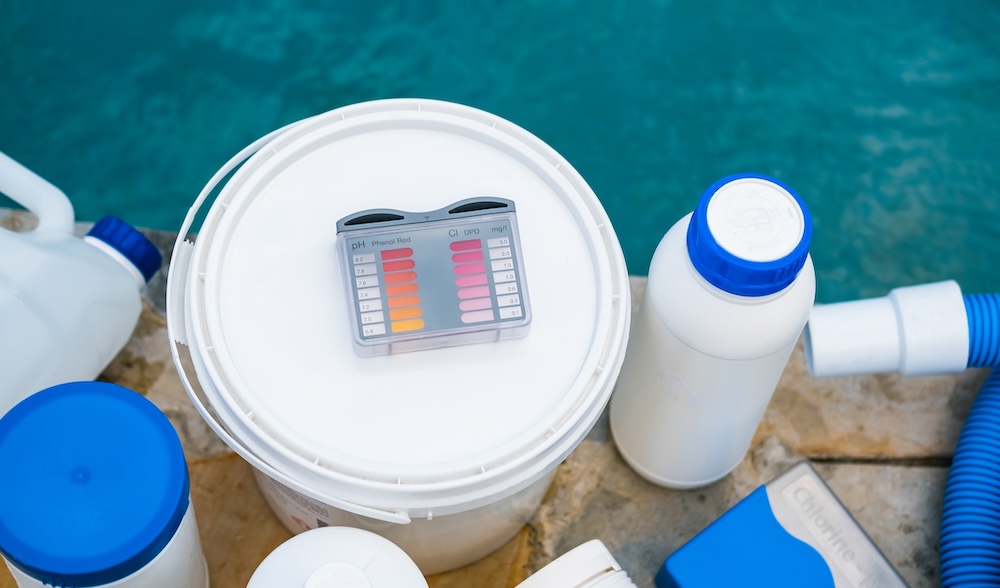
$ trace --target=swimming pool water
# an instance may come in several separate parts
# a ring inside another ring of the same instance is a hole
[[[799,191],[816,223],[812,252],[817,271],[819,301],[828,302],[882,294],[896,286],[954,277],[968,292],[1000,289],[993,264],[1000,247],[1000,9],[994,0],[814,3],[785,0],[742,1],[650,0],[597,3],[557,0],[367,2],[284,0],[236,3],[211,0],[141,3],[124,1],[0,0],[0,149],[66,191],[82,221],[113,213],[137,225],[175,231],[203,184],[230,156],[254,139],[283,124],[350,103],[377,98],[411,96],[451,100],[489,110],[530,130],[563,154],[590,183],[612,217],[632,274],[644,274],[657,241],[715,179],[734,172],[751,171],[777,176]]]

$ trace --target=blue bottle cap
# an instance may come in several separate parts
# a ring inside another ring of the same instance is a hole
[[[112,216],[108,216],[97,221],[86,235],[103,241],[126,257],[140,271],[147,283],[162,265],[162,256],[156,246],[144,235],[126,222]]]
[[[141,395],[109,383],[85,382],[58,385],[28,397],[0,419],[0,551],[11,564],[43,583],[58,586],[92,586],[106,584],[131,575],[156,557],[177,531],[189,504],[189,478],[178,436],[166,416]]]
[[[812,231],[811,217],[801,198],[786,185],[769,177],[753,174],[739,174],[720,179],[706,190],[692,215],[687,234],[687,245],[690,259],[696,270],[711,284],[725,291],[742,296],[763,296],[781,291],[792,283],[806,262]]]

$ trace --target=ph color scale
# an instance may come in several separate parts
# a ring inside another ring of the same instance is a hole
[[[513,202],[500,198],[465,200],[445,209],[428,213],[412,213],[383,209],[361,212],[338,222],[338,238],[345,267],[355,329],[355,347],[360,355],[374,355],[524,336],[530,319],[519,248]]]

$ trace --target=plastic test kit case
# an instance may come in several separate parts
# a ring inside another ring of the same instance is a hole
[[[513,200],[485,197],[466,199],[436,211],[416,213],[387,209],[366,210],[339,220],[337,227],[344,282],[354,327],[355,352],[366,356],[512,338],[525,335],[531,320]]]

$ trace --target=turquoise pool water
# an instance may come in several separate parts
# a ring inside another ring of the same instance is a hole
[[[208,0],[147,3],[124,1],[0,0],[0,148],[69,193],[81,220],[113,213],[139,225],[175,231],[202,185],[237,149],[278,126],[337,106],[375,98],[410,96],[448,99],[492,111],[532,131],[566,156],[590,183],[612,216],[632,274],[644,274],[655,246],[670,225],[693,207],[701,191],[717,178],[740,170],[777,176],[798,190],[814,213],[818,300],[827,302],[881,294],[896,286],[954,277],[966,291],[1000,290],[993,262],[1000,250],[1000,14],[995,0],[813,3],[790,0],[739,1],[649,0],[597,3],[549,1],[328,2],[281,0],[239,3]]]

